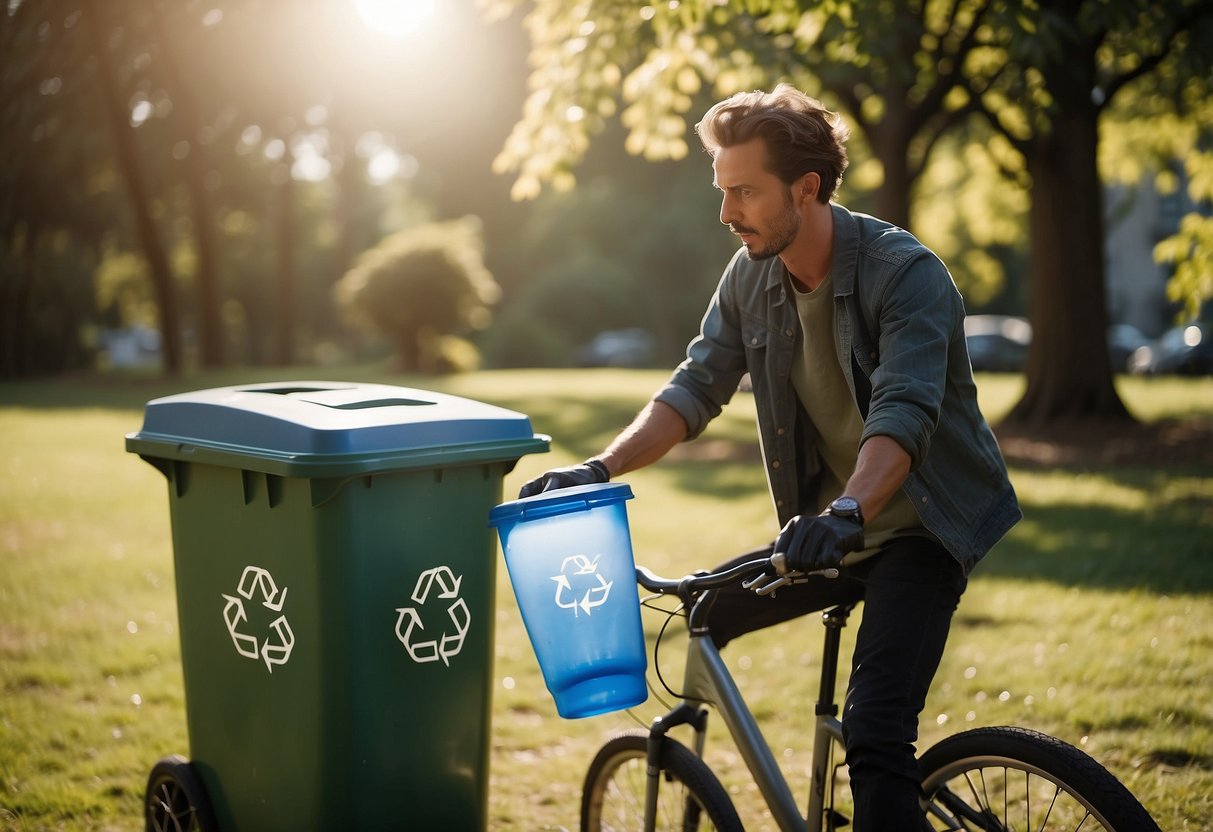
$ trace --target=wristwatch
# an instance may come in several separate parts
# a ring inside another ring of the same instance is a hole
[[[830,503],[825,512],[835,516],[856,520],[862,527],[864,524],[864,520],[859,502],[855,498],[845,495],[837,498]]]

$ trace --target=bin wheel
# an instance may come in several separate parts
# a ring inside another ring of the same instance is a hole
[[[210,802],[204,787],[193,766],[181,755],[173,755],[162,758],[154,765],[148,778],[145,801],[146,832],[218,832]]]

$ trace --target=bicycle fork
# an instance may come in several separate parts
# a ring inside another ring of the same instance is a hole
[[[670,730],[681,725],[689,725],[695,730],[695,752],[702,757],[705,740],[708,711],[701,707],[684,701],[663,717],[658,717],[652,722],[647,740],[647,751],[645,815],[644,828],[647,832],[656,829],[656,819],[661,770],[661,755],[665,738]]]

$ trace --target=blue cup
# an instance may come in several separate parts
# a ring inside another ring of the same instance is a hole
[[[562,718],[581,718],[623,709],[642,703],[647,697],[645,678],[647,660],[625,502],[633,496],[628,484],[606,483],[556,490],[500,505],[491,510],[489,523],[498,530],[509,575],[518,605],[547,687]]]

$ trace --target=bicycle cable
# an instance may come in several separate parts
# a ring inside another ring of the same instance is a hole
[[[679,700],[701,702],[703,700],[674,691],[666,681],[661,671],[660,656],[660,648],[668,627],[675,617],[688,618],[689,614],[684,606],[669,610],[651,603],[652,597],[641,602],[647,607],[666,613],[667,617],[657,635],[654,647],[654,670],[657,678],[665,692]],[[673,707],[663,700],[661,702],[667,707]],[[654,693],[661,699],[656,690],[650,686]]]
[[[640,598],[641,606],[667,615],[665,622],[659,630],[654,648],[654,670],[665,691],[676,696],[665,682],[660,670],[659,661],[659,648],[660,642],[671,620],[676,616],[687,617],[683,607],[668,609],[655,603],[656,599],[665,597],[662,593]],[[664,709],[670,709],[674,706],[665,700],[658,689],[646,675],[646,687]],[[628,708],[625,713],[640,727],[646,729],[650,727],[636,712],[634,708]]]

